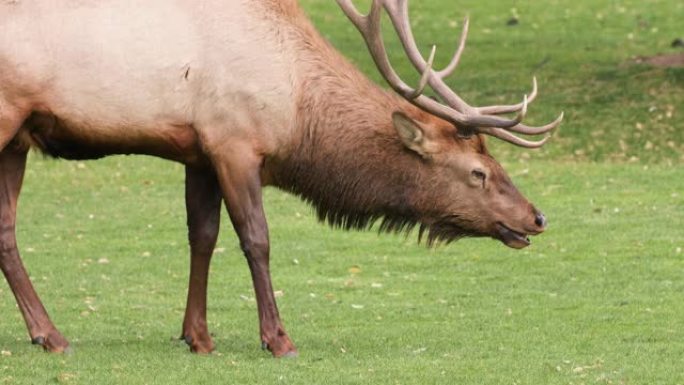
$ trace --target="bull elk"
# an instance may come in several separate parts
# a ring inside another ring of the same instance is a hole
[[[320,36],[295,0],[122,0],[0,1],[0,266],[17,300],[32,342],[51,352],[63,352],[69,344],[52,323],[22,266],[15,237],[16,207],[30,147],[59,159],[94,159],[114,154],[148,154],[185,164],[186,208],[191,259],[188,296],[181,336],[194,352],[209,353],[214,347],[206,322],[206,296],[209,265],[219,229],[220,205],[224,202],[250,269],[257,300],[262,344],[278,357],[297,353],[280,320],[269,274],[269,234],[262,204],[262,186],[272,185],[299,196],[314,206],[320,220],[345,229],[370,228],[375,222],[381,231],[400,232],[415,228],[428,244],[448,242],[464,236],[489,236],[517,249],[529,245],[529,236],[543,232],[545,217],[521,195],[485,146],[485,134],[528,149],[543,145],[562,118],[538,128],[521,123],[537,93],[537,85],[519,104],[479,107],[469,105],[444,82],[459,63],[468,31],[466,22],[456,53],[444,70],[433,70],[434,48],[427,61],[419,52],[410,27],[406,0],[374,0],[368,16],[358,12],[350,0],[337,0],[343,11],[361,33],[378,68],[395,93],[375,85]],[[384,46],[380,27],[382,11],[386,12],[410,61],[421,76],[417,87],[409,86],[394,72]],[[548,135],[537,142],[515,135]],[[424,96],[425,87],[433,88],[439,99]]]

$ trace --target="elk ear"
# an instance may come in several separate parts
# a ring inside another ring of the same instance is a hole
[[[394,112],[392,115],[393,124],[401,140],[406,147],[411,150],[426,158],[429,157],[429,152],[427,149],[427,139],[425,135],[425,130],[419,123],[405,115],[403,112]]]

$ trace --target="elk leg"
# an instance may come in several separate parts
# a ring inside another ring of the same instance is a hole
[[[2,152],[5,148],[16,135],[21,127],[23,121],[27,115],[25,112],[11,106],[0,98],[0,152]]]
[[[240,241],[240,245],[249,265],[257,301],[262,347],[267,348],[275,357],[292,356],[297,354],[296,348],[288,336],[281,322],[273,291],[269,269],[269,242],[268,229],[262,203],[262,189],[260,175],[262,158],[248,149],[237,150],[222,152],[221,159],[215,159],[214,163],[219,181],[232,223]]]
[[[186,166],[186,178],[185,185],[188,234],[191,252],[191,264],[187,303],[181,339],[185,340],[190,347],[191,351],[199,353],[210,353],[215,348],[207,328],[206,311],[207,285],[210,262],[219,231],[221,202],[222,196],[215,173],[210,169],[202,169]]]
[[[45,350],[53,352],[64,352],[68,347],[68,343],[54,326],[32,285],[20,258],[17,247],[15,231],[17,202],[23,179],[27,155],[27,151],[13,151],[6,149],[0,153],[0,266],[13,292],[28,329],[32,342],[42,346]]]

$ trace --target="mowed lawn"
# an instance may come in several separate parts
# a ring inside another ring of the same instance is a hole
[[[462,63],[451,84],[467,99],[480,104],[514,100],[527,91],[532,74],[539,78],[541,95],[530,110],[530,121],[540,123],[564,109],[567,118],[556,138],[540,151],[526,151],[490,140],[491,147],[522,191],[546,213],[551,227],[528,248],[518,252],[490,239],[466,239],[430,250],[416,243],[416,237],[332,230],[316,222],[310,208],[291,196],[269,188],[265,197],[272,239],[272,271],[283,320],[301,355],[295,359],[274,360],[259,348],[258,322],[249,273],[226,215],[211,271],[208,317],[218,350],[210,356],[193,356],[179,339],[185,302],[189,260],[186,240],[182,166],[146,157],[114,157],[94,162],[58,162],[32,154],[20,203],[18,236],[23,259],[52,318],[72,344],[73,355],[50,355],[31,345],[9,286],[0,283],[0,384],[348,384],[684,384],[684,123],[684,69],[633,65],[633,57],[677,52],[669,43],[682,33],[683,3],[675,1],[556,1],[542,2],[425,0],[411,2],[417,36],[423,48],[438,43],[440,64],[447,61],[464,14],[471,14],[471,38]],[[359,36],[331,0],[308,0],[303,3],[325,35],[375,79],[379,80]],[[415,78],[394,42],[388,44],[402,75]],[[513,16],[519,20],[516,26],[506,25]]]

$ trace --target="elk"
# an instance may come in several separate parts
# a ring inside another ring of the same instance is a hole
[[[262,204],[262,186],[272,185],[297,195],[314,206],[320,220],[345,229],[367,229],[375,224],[380,231],[401,232],[416,228],[427,244],[450,242],[463,236],[489,236],[517,249],[529,245],[529,236],[541,233],[547,224],[543,214],[524,198],[485,147],[485,135],[528,148],[541,147],[563,118],[537,128],[521,123],[537,93],[537,85],[519,104],[479,107],[470,106],[445,81],[458,65],[468,32],[466,22],[455,55],[445,70],[433,70],[434,48],[427,61],[420,53],[410,28],[407,0],[373,0],[369,15],[359,13],[350,0],[336,0],[346,15],[360,31],[379,70],[394,92],[374,84],[321,37],[295,0],[152,0],[143,2],[106,0],[2,1],[0,5],[0,266],[15,296],[32,342],[51,352],[63,352],[70,345],[50,320],[21,262],[15,235],[16,209],[29,149],[33,148],[58,159],[94,159],[114,154],[148,154],[184,164],[187,223],[191,258],[187,303],[181,335],[193,352],[208,353],[215,348],[206,324],[206,297],[209,265],[219,229],[220,205],[224,203],[250,269],[256,296],[262,345],[277,357],[298,353],[280,320],[269,273],[269,234]],[[381,34],[381,15],[386,11],[408,58],[422,78],[414,88],[402,81],[389,62]],[[437,100],[423,95],[426,86],[436,91]],[[529,140],[517,135],[547,135],[539,140]]]

